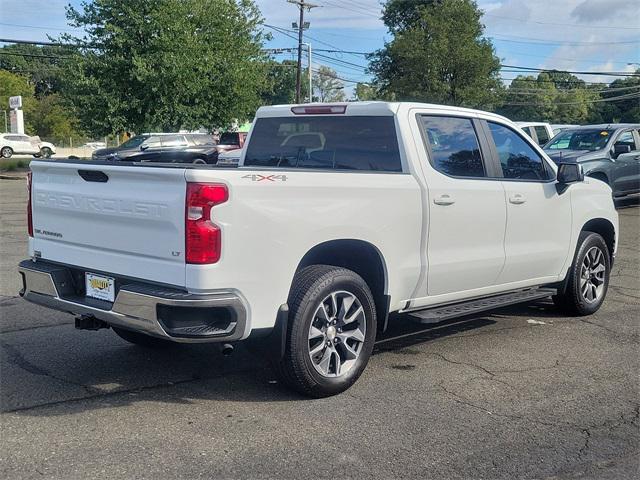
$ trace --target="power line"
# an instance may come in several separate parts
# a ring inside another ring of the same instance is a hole
[[[588,71],[577,71],[563,70],[551,68],[542,69],[540,68],[517,66],[504,64],[499,65],[504,69],[517,69],[514,71],[536,72],[543,73],[543,72],[547,73],[552,72],[587,75],[602,75],[613,76],[636,77],[640,77],[640,74],[633,73],[627,72],[604,72],[598,71],[594,72]],[[508,70],[502,70],[505,71],[510,71]]]
[[[610,102],[640,98],[640,92],[636,93],[631,93],[615,97],[611,97],[602,99],[590,100],[585,100],[577,102],[554,102],[554,105],[571,105],[599,103],[606,102]],[[503,105],[516,106],[535,106],[539,103],[525,102],[514,102],[512,103],[506,103]]]
[[[503,35],[499,34],[492,35],[487,35],[488,38],[491,38],[497,41],[515,43],[531,44],[550,45],[556,45],[560,44],[564,45],[581,46],[606,45],[639,44],[639,41],[628,41],[606,42],[601,42],[587,41],[583,42],[577,41],[553,40],[548,40],[535,38]],[[520,40],[511,40],[513,39],[522,39]]]
[[[0,23],[0,25],[7,26],[23,28],[41,29],[46,30],[54,30],[66,32],[71,32],[69,33],[80,31],[84,29],[79,28],[75,28],[67,29],[58,27],[46,26],[26,25],[6,23]]]
[[[485,12],[483,15],[489,17],[497,18],[520,22],[526,23],[530,23],[542,25],[546,25],[568,27],[580,27],[592,29],[595,28],[614,29],[618,30],[622,29],[633,30],[640,30],[639,27],[606,26],[599,25],[583,24],[558,23],[550,22],[544,22],[540,21],[517,18],[513,17],[503,16]]]
[[[24,53],[16,52],[5,52],[0,49],[0,55],[20,56],[25,57],[37,58],[60,59],[64,59],[71,58],[71,56],[49,55],[40,55]]]

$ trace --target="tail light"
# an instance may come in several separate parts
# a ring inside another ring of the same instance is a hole
[[[32,207],[32,173],[33,172],[29,171],[27,177],[27,186],[28,194],[27,211],[28,233],[29,237],[33,237],[33,230]]]
[[[347,106],[345,105],[311,105],[309,106],[295,106],[291,108],[292,113],[297,115],[302,114],[345,114]]]
[[[220,259],[221,251],[221,230],[211,219],[211,210],[213,206],[221,204],[228,200],[228,191],[226,186],[222,184],[204,183],[187,183],[185,225],[185,258],[187,263],[194,264],[210,264],[215,263]]]

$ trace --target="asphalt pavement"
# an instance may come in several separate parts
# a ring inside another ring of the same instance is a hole
[[[305,399],[281,387],[264,360],[239,345],[231,357],[223,357],[215,345],[178,346],[163,352],[145,350],[126,343],[109,330],[94,332],[73,330],[73,317],[31,305],[16,296],[19,286],[16,264],[26,256],[25,181],[0,179],[0,477],[9,479],[36,478],[288,478],[405,478],[464,479],[567,478],[636,479],[640,477],[640,211],[638,198],[620,203],[621,239],[607,300],[598,314],[584,318],[563,318],[549,302],[506,308],[494,313],[428,327],[414,324],[401,315],[393,317],[389,333],[380,338],[366,371],[353,388],[339,396],[318,400]]]

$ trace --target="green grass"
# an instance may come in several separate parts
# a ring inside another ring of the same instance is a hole
[[[20,159],[16,160],[4,159],[0,159],[0,171],[11,172],[16,171],[22,169],[28,168],[29,164],[29,160]]]

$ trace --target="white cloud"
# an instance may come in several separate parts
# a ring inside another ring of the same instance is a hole
[[[640,62],[640,3],[636,0],[537,0],[533,2],[518,0],[503,0],[497,8],[496,1],[480,2],[480,6],[487,12],[483,20],[487,28],[486,33],[494,38],[498,55],[509,60],[503,63],[541,68],[587,71],[620,71],[633,70],[633,66],[627,66],[627,62]],[[607,82],[617,77],[592,76],[580,76],[588,81]],[[606,15],[601,11],[602,7],[607,10]]]
[[[571,11],[571,16],[581,21],[590,22],[598,22],[612,18],[620,18],[622,13],[624,19],[632,20],[631,24],[637,26],[640,13],[640,5],[637,0],[584,0]]]
[[[371,30],[385,28],[380,18],[382,9],[380,0],[360,0],[356,1],[334,0],[315,0],[310,2],[318,6],[305,13],[305,21],[310,21],[313,28],[321,29],[336,28],[346,28],[358,30]],[[267,23],[290,28],[292,22],[298,22],[298,7],[283,0],[257,0],[256,3],[260,9]]]

